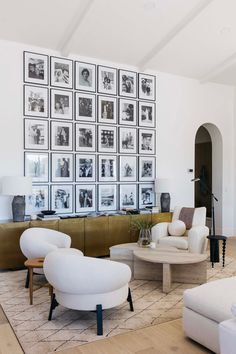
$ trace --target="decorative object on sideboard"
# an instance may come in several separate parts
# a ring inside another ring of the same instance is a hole
[[[170,183],[169,179],[164,178],[160,178],[155,180],[155,189],[156,197],[158,193],[162,193],[161,194],[160,198],[161,212],[169,212],[170,210]]]
[[[26,195],[30,195],[32,192],[32,180],[30,177],[16,176],[4,176],[6,177],[2,177],[2,193],[3,195],[14,196],[12,203],[12,209],[13,221],[16,222],[20,222],[24,221],[25,217],[25,197]]]

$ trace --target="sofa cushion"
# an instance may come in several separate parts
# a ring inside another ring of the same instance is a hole
[[[188,239],[187,237],[173,236],[169,236],[165,237],[161,237],[159,240],[159,244],[167,246],[171,246],[175,247],[179,249],[184,249],[184,250],[188,249]]]
[[[185,231],[186,231],[186,227],[184,222],[180,220],[176,220],[169,223],[168,228],[169,235],[174,236],[180,236],[184,235]]]
[[[232,318],[231,309],[232,304],[236,301],[236,277],[230,277],[210,282],[199,286],[195,288],[186,290],[184,293],[184,306],[194,311],[203,316],[215,321],[219,323],[225,320]]]

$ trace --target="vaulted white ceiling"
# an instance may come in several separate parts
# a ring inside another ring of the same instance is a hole
[[[58,50],[65,56],[74,54],[139,67],[139,70],[163,71],[198,79],[202,82],[213,81],[221,83],[236,85],[236,0],[43,0],[39,1],[25,0],[0,0],[0,39],[8,40]]]

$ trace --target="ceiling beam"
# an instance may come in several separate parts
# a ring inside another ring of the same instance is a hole
[[[61,55],[67,57],[69,54],[71,50],[71,46],[73,41],[73,37],[75,33],[81,25],[88,13],[92,4],[93,4],[94,0],[87,0],[85,6],[84,6],[81,11],[81,3],[85,2],[84,0],[79,2],[79,7],[69,25],[63,36],[60,41],[57,47],[57,50],[60,51]]]
[[[235,64],[236,64],[236,52],[220,63],[214,68],[208,72],[203,75],[201,79],[200,77],[200,83],[205,83],[210,81],[223,71],[227,69],[229,67]]]
[[[193,8],[184,18],[161,39],[143,58],[139,63],[138,66],[140,70],[141,71],[145,70],[147,66],[147,65],[165,46],[175,37],[191,22],[214,0],[201,0],[198,5]]]

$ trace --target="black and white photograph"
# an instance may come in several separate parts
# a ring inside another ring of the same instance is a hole
[[[30,195],[25,196],[26,210],[26,215],[30,215],[39,213],[43,210],[48,210],[49,208],[49,204],[48,185],[33,185],[32,188],[32,194]]]
[[[98,92],[100,93],[117,95],[117,69],[109,67],[99,65],[98,68]]]
[[[56,57],[51,57],[51,86],[61,87],[71,89],[73,88],[73,61],[69,59],[60,58]]]
[[[24,82],[29,83],[45,85],[48,85],[48,56],[46,55],[35,53],[25,51],[24,54]]]
[[[73,182],[73,172],[74,168],[73,161],[73,154],[53,153],[51,155],[51,181],[54,182]]]
[[[87,63],[75,61],[75,73],[76,71],[75,78],[75,87],[77,90],[81,90],[86,91],[95,92],[96,88],[96,65],[94,64]]]
[[[137,129],[133,128],[125,127],[120,127],[119,130],[119,152],[122,153],[136,153],[137,151]]]
[[[56,211],[59,214],[63,214],[72,213],[73,211],[73,186],[71,185],[64,185],[60,184],[62,185],[51,185],[51,209]]]
[[[24,119],[24,147],[25,149],[38,150],[48,150],[48,143],[49,139],[48,134],[48,121],[40,119]]]
[[[51,90],[51,118],[64,119],[73,119],[73,95],[71,91],[52,89]]]
[[[155,154],[155,131],[153,130],[143,129],[139,129],[139,153],[146,154]]]
[[[156,100],[156,78],[154,75],[150,75],[141,73],[139,75],[139,98],[141,99],[152,100]]]
[[[139,181],[145,182],[146,181],[154,181],[155,179],[155,157],[141,156],[139,158]]]
[[[137,73],[132,71],[124,70],[119,70],[119,95],[122,96],[136,98],[137,96]]]
[[[99,190],[98,191],[99,200],[98,203],[98,210],[101,211],[112,211],[117,210],[117,185],[113,184],[109,184],[101,185],[102,184],[98,185]]]
[[[129,209],[136,209],[137,205],[137,188],[135,184],[120,184],[120,192],[119,196],[120,200],[119,203],[120,209],[124,209],[122,208]]]
[[[139,184],[139,208],[142,209],[142,208],[154,206],[155,195],[154,188],[154,184],[152,183],[149,183],[145,184]]]
[[[133,100],[125,99],[119,99],[119,124],[124,125],[131,125],[136,126],[137,124],[137,101]]]
[[[24,115],[26,116],[30,116],[47,118],[48,116],[48,88],[28,85],[24,85]]]
[[[72,151],[73,146],[73,142],[72,123],[67,122],[51,121],[51,149],[54,150]]]
[[[91,154],[85,154],[87,155],[80,154],[76,154],[76,182],[95,182],[96,180],[96,156]]]
[[[117,100],[115,97],[103,96],[98,96],[98,122],[116,124],[117,120]]]
[[[76,185],[76,213],[92,212],[96,211],[96,188],[95,184],[85,184],[83,185]]]
[[[99,155],[98,158],[98,180],[101,182],[109,182],[116,181],[117,179],[117,156],[105,155]]]
[[[122,182],[133,182],[137,181],[137,160],[136,156],[120,155],[119,160],[119,180]]]
[[[155,103],[145,102],[139,101],[139,126],[147,127],[151,127],[154,128],[155,126],[156,117],[155,114]]]
[[[49,180],[49,157],[48,153],[41,153],[25,152],[24,157],[25,161],[24,162],[24,175],[32,178],[32,182],[40,183],[43,182],[48,182]]]
[[[117,149],[116,145],[117,137],[116,138],[117,134],[116,127],[105,126],[99,125],[98,128],[98,151],[101,152],[111,152],[116,153]]]
[[[76,125],[76,151],[82,151],[95,152],[96,146],[96,126],[92,124],[83,124],[79,123],[77,124]]]
[[[75,94],[75,99],[76,105],[75,103],[76,108],[76,112],[75,119],[81,121],[91,122],[95,122],[96,118],[96,96],[93,94],[77,92]]]

